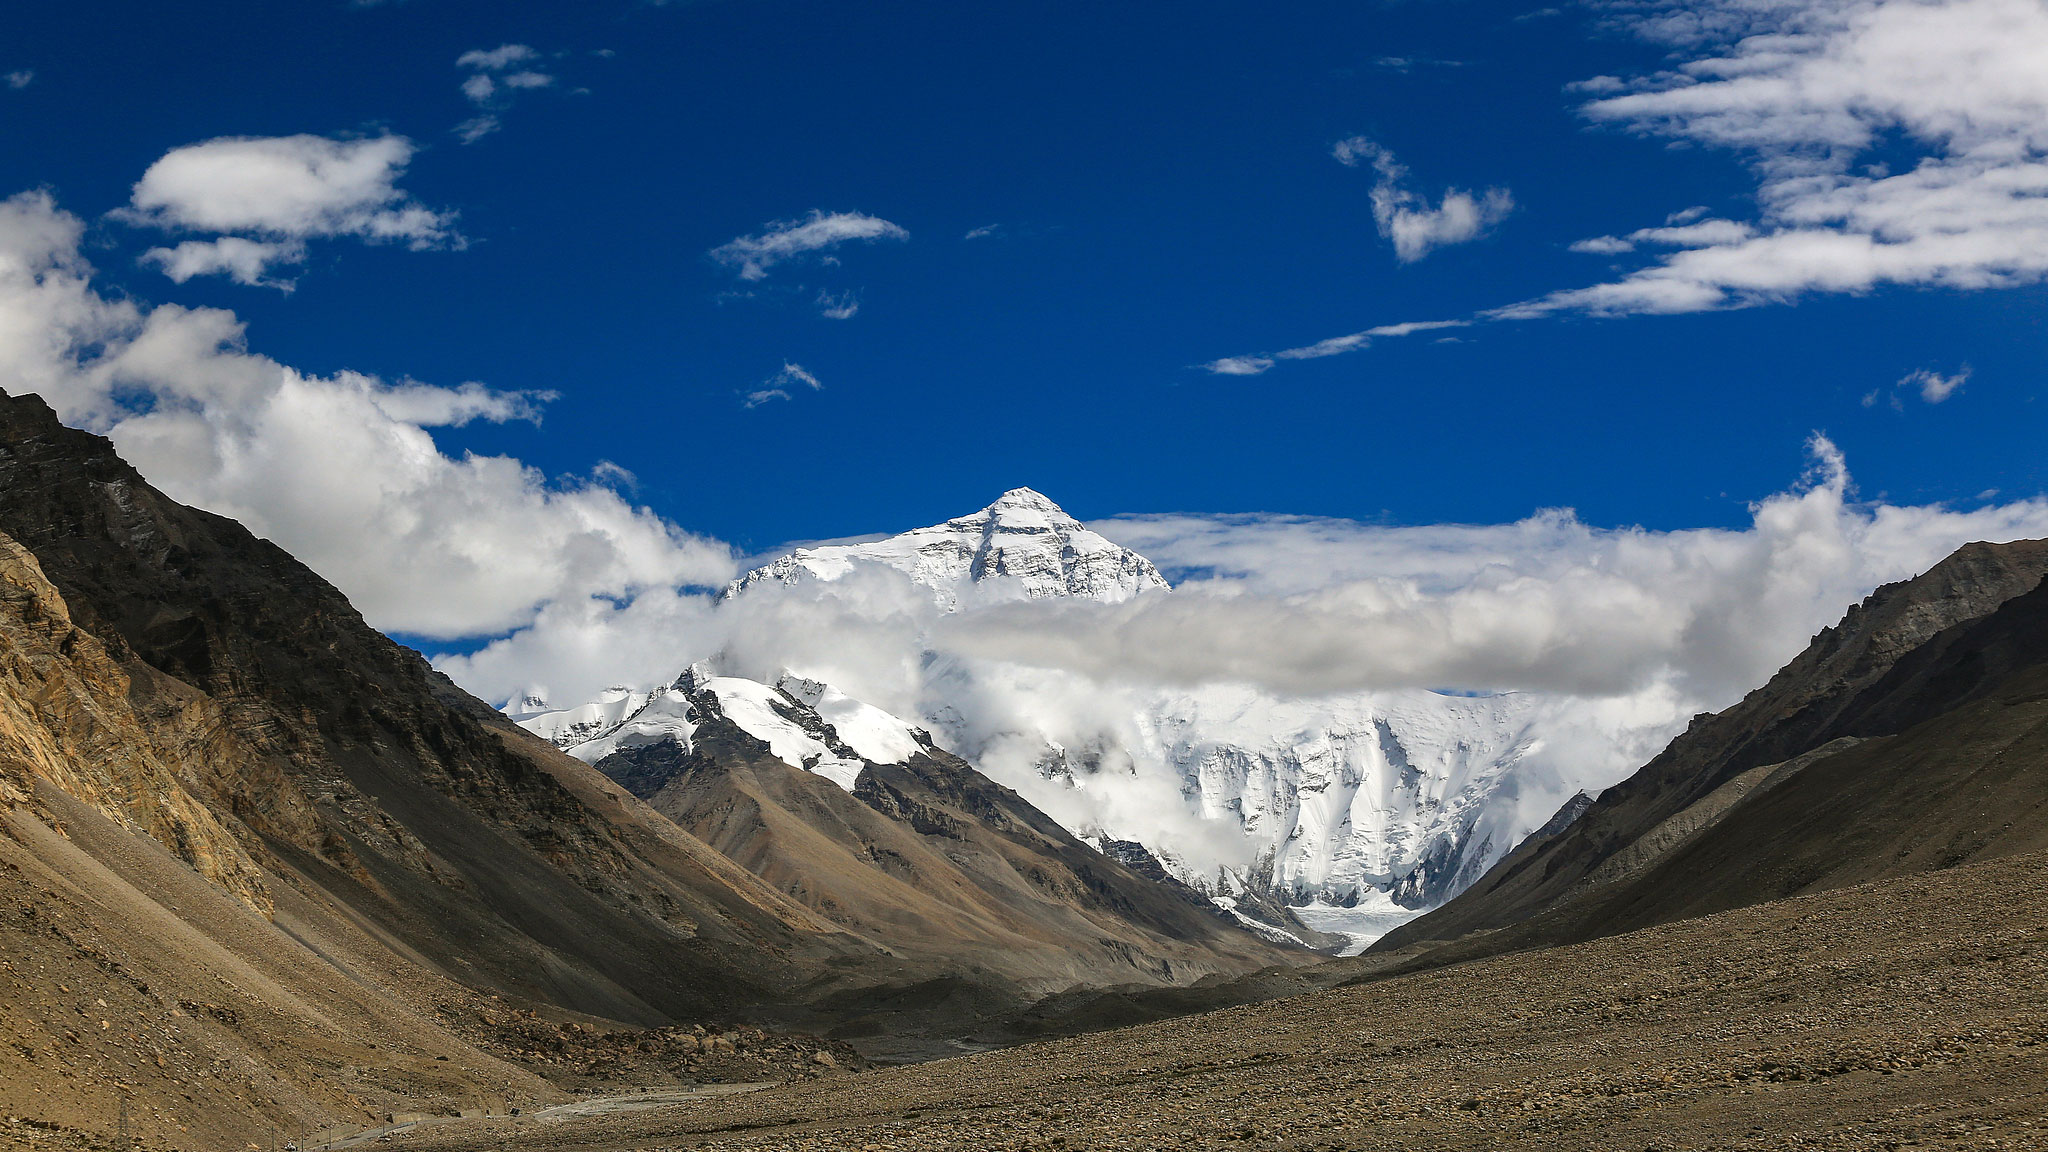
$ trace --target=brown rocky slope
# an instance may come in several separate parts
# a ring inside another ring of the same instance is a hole
[[[133,1096],[137,1129],[165,1147],[223,1147],[227,1134],[366,1121],[416,1102],[443,1108],[480,1094],[547,1096],[547,1075],[589,1073],[611,1047],[568,1029],[643,1029],[657,1065],[676,1026],[734,1026],[802,1014],[824,1024],[949,979],[972,987],[975,999],[1014,1004],[1033,994],[1002,961],[963,973],[950,955],[905,955],[881,937],[855,933],[711,848],[610,780],[517,728],[364,623],[340,594],[283,552],[226,519],[177,505],[152,489],[99,438],[61,426],[40,399],[0,397],[0,880],[0,949],[10,984],[1,1009],[0,1111],[85,1142],[114,1132],[118,1098]],[[1106,933],[1183,979],[1271,964],[1279,954],[1217,919],[1182,921],[1177,935],[1108,914],[1088,945]],[[1078,980],[1168,979],[1163,972],[1108,958]],[[1104,883],[1134,899],[1157,886],[1107,861]]]

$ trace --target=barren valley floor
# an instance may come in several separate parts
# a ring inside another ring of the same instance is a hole
[[[389,1145],[441,1152],[679,1149],[1186,1149],[1190,1148],[1651,1150],[1828,1148],[2048,1148],[2048,857],[2032,854],[1794,899],[1560,949],[1526,953],[1146,1026],[650,1111],[554,1121],[462,1122],[393,1139]]]

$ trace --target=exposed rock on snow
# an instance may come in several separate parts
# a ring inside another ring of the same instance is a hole
[[[1072,596],[1117,603],[1145,591],[1166,591],[1170,586],[1150,561],[1086,528],[1046,497],[1029,488],[1017,488],[976,513],[881,540],[858,544],[802,548],[743,575],[727,588],[730,596],[766,582],[794,584],[806,579],[837,580],[862,562],[887,565],[931,589],[943,609],[956,609],[966,588],[980,586],[1000,593],[1006,583],[1027,599]]]
[[[749,679],[711,675],[701,666],[692,666],[670,685],[648,694],[615,687],[590,703],[553,711],[540,699],[528,695],[512,715],[517,723],[591,765],[620,750],[671,741],[688,751],[694,731],[709,715],[721,716],[768,746],[771,754],[789,765],[826,777],[850,792],[865,764],[902,764],[929,747],[929,738],[921,729],[815,681],[790,678],[774,687]]]

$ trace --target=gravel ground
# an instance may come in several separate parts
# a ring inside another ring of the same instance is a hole
[[[2028,855],[1766,905],[1566,948],[1533,952],[1125,1030],[634,1113],[552,1121],[463,1122],[391,1143],[438,1150],[883,1150],[1283,1148],[1298,1150],[1517,1149],[1679,1152],[1698,1149],[2048,1148],[2048,856]]]

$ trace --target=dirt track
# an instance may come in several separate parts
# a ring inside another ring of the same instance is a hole
[[[1753,908],[1615,938],[1138,1028],[661,1110],[524,1126],[455,1124],[402,1142],[408,1147],[442,1149],[803,1149],[1178,1148],[1643,1150],[1927,1147],[2048,1149],[2048,858],[2036,854]]]

